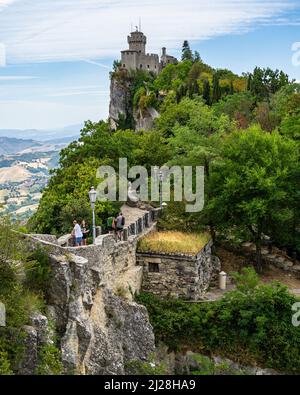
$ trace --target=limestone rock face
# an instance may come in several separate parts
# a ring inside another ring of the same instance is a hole
[[[18,367],[18,374],[25,375],[35,375],[38,362],[38,351],[40,347],[49,344],[53,344],[53,334],[49,326],[48,318],[42,314],[36,313],[30,317],[30,325],[23,326],[23,331],[25,332],[24,345],[24,354],[21,362]]]
[[[18,368],[18,374],[23,375],[30,375],[34,374],[38,361],[38,336],[37,331],[34,327],[30,326],[24,326],[23,329],[25,333],[24,346],[24,356]]]
[[[142,112],[140,111],[135,111],[134,113],[135,127],[136,130],[143,130],[147,131],[152,129],[153,128],[155,119],[159,116],[159,113],[155,109],[151,107]]]
[[[52,278],[49,293],[49,301],[48,312],[55,322],[61,340],[62,362],[67,373],[75,372],[79,374],[99,375],[108,374],[126,374],[126,364],[132,360],[147,360],[148,356],[155,351],[154,334],[149,322],[147,310],[143,307],[129,300],[125,291],[125,287],[135,290],[134,284],[140,284],[142,273],[135,264],[135,252],[136,241],[132,240],[122,244],[109,243],[111,236],[107,236],[101,245],[76,250],[77,255],[70,253],[62,254],[58,248],[50,254],[51,260]]]
[[[131,83],[128,79],[120,77],[113,77],[111,80],[110,91],[110,95],[109,118],[112,129],[114,130],[118,129],[120,117],[125,120],[131,118],[134,122],[134,126],[135,130],[151,130],[153,127],[155,119],[160,115],[155,109],[151,107],[142,111],[133,109],[130,90],[131,90]]]
[[[118,123],[121,115],[125,120],[129,114],[132,114],[132,109],[130,103],[130,83],[122,79],[122,82],[115,77],[111,79],[110,92],[109,118],[112,129],[115,130],[118,128]]]

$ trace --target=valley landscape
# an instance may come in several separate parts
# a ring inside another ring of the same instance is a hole
[[[0,130],[0,215],[10,215],[14,220],[18,220],[24,223],[37,209],[43,190],[47,185],[50,175],[51,170],[58,166],[60,151],[72,141],[77,139],[78,136],[75,128],[74,136],[63,136],[56,132],[47,134],[48,140],[39,141],[32,139],[25,139],[1,136],[5,131]],[[32,131],[27,134],[34,136],[43,136],[42,139],[46,137],[40,132],[36,131]],[[26,131],[14,131],[14,134],[26,136]]]

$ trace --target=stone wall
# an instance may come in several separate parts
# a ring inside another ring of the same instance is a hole
[[[210,242],[195,256],[173,254],[149,253],[137,253],[137,264],[143,268],[143,278],[142,287],[143,291],[152,293],[162,297],[166,297],[181,298],[187,300],[198,300],[208,288],[215,275],[220,272],[220,262],[217,257],[212,256],[211,247],[212,249],[212,242]]]
[[[158,74],[160,70],[160,65],[159,56],[155,54],[146,54],[128,50],[129,51],[122,51],[121,56],[121,63],[122,67],[128,70],[140,70],[152,72]]]

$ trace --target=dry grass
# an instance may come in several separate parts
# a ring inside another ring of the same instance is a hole
[[[171,231],[165,231],[163,232],[155,232],[151,233],[139,241],[139,252],[175,253],[184,254],[195,255],[208,243],[210,239],[210,235],[207,233],[195,234],[197,233],[186,233]]]

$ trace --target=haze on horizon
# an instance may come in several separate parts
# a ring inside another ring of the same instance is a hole
[[[80,124],[88,119],[95,121],[107,117],[109,96],[109,73],[114,59],[119,59],[120,50],[127,48],[127,35],[131,29],[131,24],[136,25],[141,17],[143,31],[148,39],[148,52],[159,53],[161,47],[166,46],[170,54],[180,57],[182,42],[187,39],[194,50],[198,50],[203,60],[214,67],[230,69],[237,73],[252,71],[255,65],[282,69],[292,77],[300,81],[300,67],[292,64],[292,44],[299,41],[300,9],[299,1],[219,0],[212,2],[205,0],[150,0],[142,6],[137,0],[67,0],[54,2],[49,0],[37,3],[32,0],[0,0],[0,129],[51,129]]]

